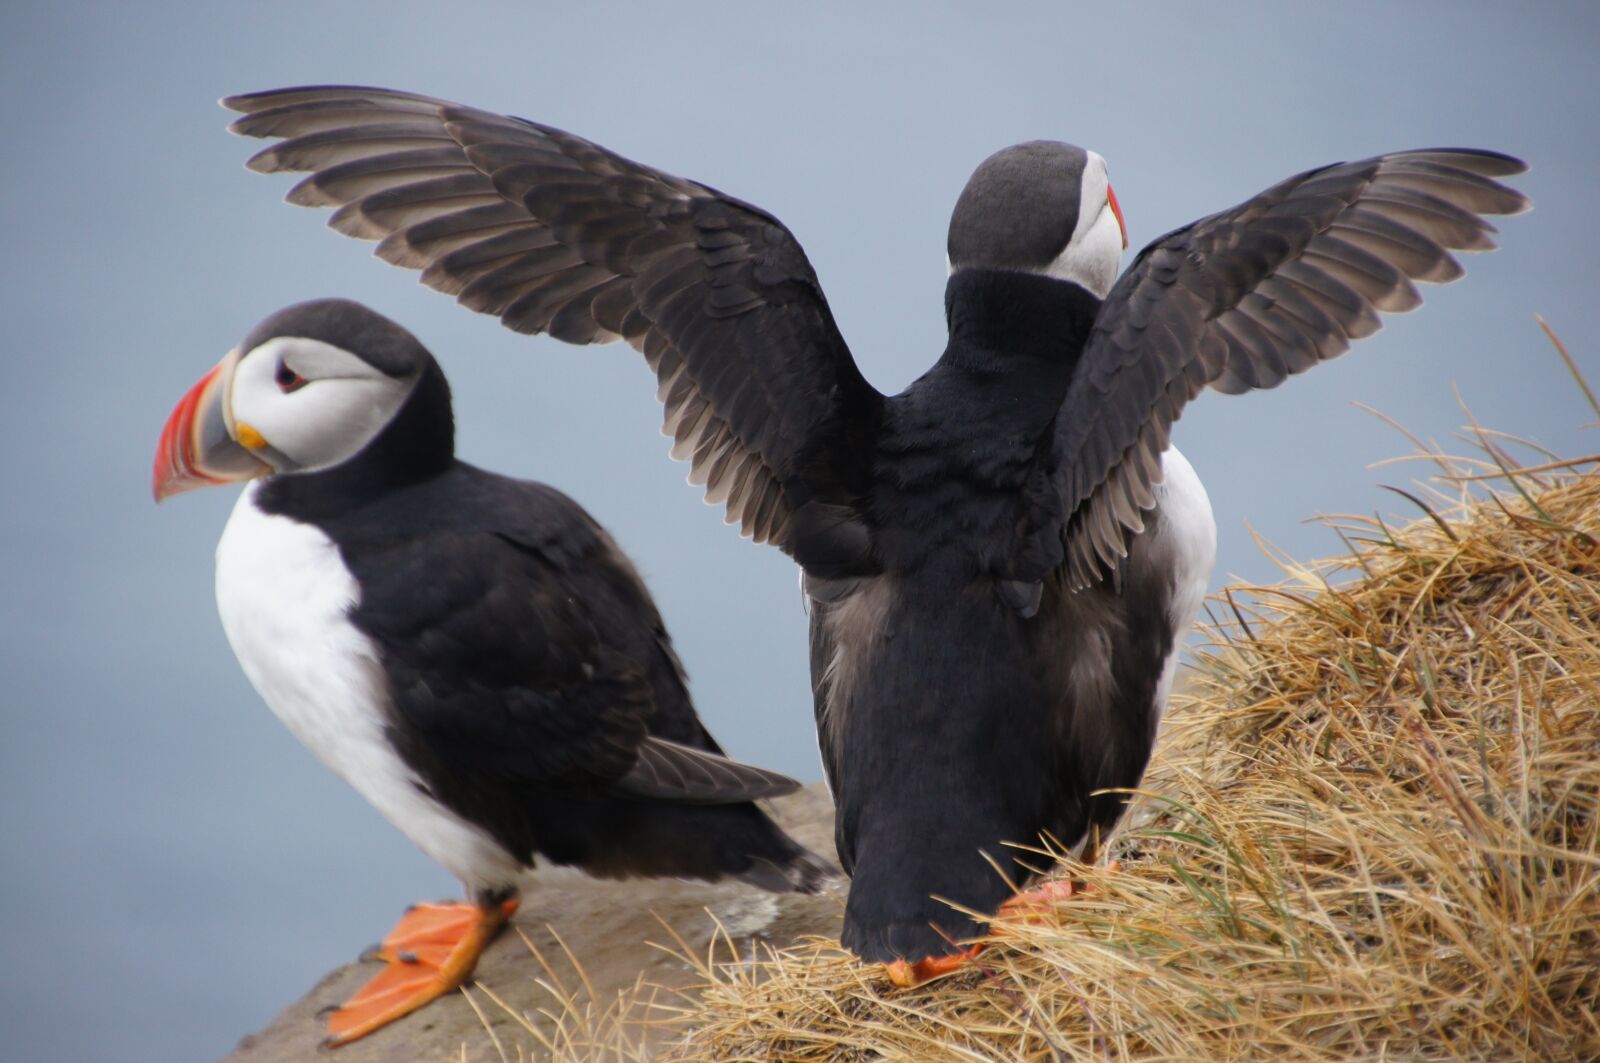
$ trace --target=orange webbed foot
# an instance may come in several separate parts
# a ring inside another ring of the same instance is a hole
[[[958,971],[977,958],[982,949],[982,943],[977,943],[951,954],[929,957],[913,962],[900,959],[884,964],[886,974],[892,984],[904,988],[918,985],[938,977]]]
[[[996,916],[996,921],[1039,922],[1061,902],[1094,892],[1091,885],[1070,879],[1060,879],[1045,882],[1034,888],[1017,894],[1002,904]],[[1105,866],[1107,871],[1115,872],[1121,869],[1120,862],[1112,861]]]
[[[1069,879],[1047,881],[1034,888],[1017,894],[1001,905],[991,926],[990,937],[1003,934],[1003,922],[1041,922],[1060,902],[1093,892],[1092,886]],[[911,987],[959,970],[976,960],[984,947],[984,942],[978,942],[950,954],[925,958],[913,962],[901,958],[883,965],[889,981],[900,988]],[[1114,861],[1106,865],[1107,871],[1120,871],[1120,863]]]
[[[328,1016],[328,1047],[336,1047],[363,1037],[464,984],[484,949],[519,906],[515,899],[483,906],[464,904],[423,904],[409,910],[386,937],[374,956],[387,962],[385,968]]]

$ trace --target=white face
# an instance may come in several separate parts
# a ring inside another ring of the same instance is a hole
[[[1050,276],[1075,282],[1102,299],[1107,295],[1118,274],[1123,246],[1122,228],[1110,205],[1108,175],[1105,160],[1094,151],[1087,151],[1088,160],[1083,173],[1077,226],[1067,246],[1045,271]]]
[[[414,386],[415,378],[392,378],[346,350],[319,340],[300,337],[276,337],[244,353],[235,367],[224,415],[231,435],[279,472],[310,471],[335,465],[355,455],[395,416]]]

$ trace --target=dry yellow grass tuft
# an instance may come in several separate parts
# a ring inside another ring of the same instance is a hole
[[[1288,583],[1227,592],[1196,679],[1174,706],[1137,810],[1114,848],[1122,870],[1060,866],[1092,889],[1034,924],[1009,924],[972,970],[903,991],[824,940],[738,963],[699,958],[706,983],[698,994],[625,998],[597,1016],[570,1000],[553,1054],[566,1059],[643,1059],[646,1044],[624,1030],[653,1014],[658,1058],[693,1060],[1600,1060],[1600,459],[1516,467],[1503,437],[1477,432],[1483,456],[1472,462],[1435,455],[1446,494],[1408,495],[1424,515],[1399,530],[1376,520],[1330,520],[1352,546],[1349,556],[1315,565],[1286,564]]]

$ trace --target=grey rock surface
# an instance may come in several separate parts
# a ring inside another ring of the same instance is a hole
[[[547,975],[529,946],[536,948],[568,988],[582,985],[561,944],[577,958],[594,991],[593,1003],[600,1008],[639,980],[668,987],[690,986],[697,980],[693,967],[659,945],[677,949],[674,934],[696,955],[705,956],[719,922],[743,956],[762,943],[781,946],[807,935],[838,935],[842,914],[844,887],[817,896],[773,895],[738,884],[711,885],[673,880],[599,881],[569,872],[531,875],[513,925],[485,951],[473,980],[538,1027],[548,1031],[552,1024],[540,1009],[561,1010],[556,998],[539,983]],[[221,1063],[291,1063],[308,1060],[348,1063],[459,1060],[464,1045],[467,1060],[498,1060],[485,1020],[510,1059],[541,1059],[545,1054],[532,1034],[481,991],[472,993],[485,1015],[481,1019],[461,992],[451,994],[353,1044],[331,1050],[319,1047],[326,1031],[318,1012],[349,997],[380,968],[376,962],[354,961],[330,973],[263,1030],[246,1036]],[[797,840],[833,860],[833,806],[821,783],[770,804],[774,815]]]

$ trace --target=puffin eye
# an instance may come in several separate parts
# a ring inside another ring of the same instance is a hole
[[[288,366],[286,362],[280,362],[275,372],[274,380],[281,392],[286,394],[294,392],[307,384],[307,380]]]

